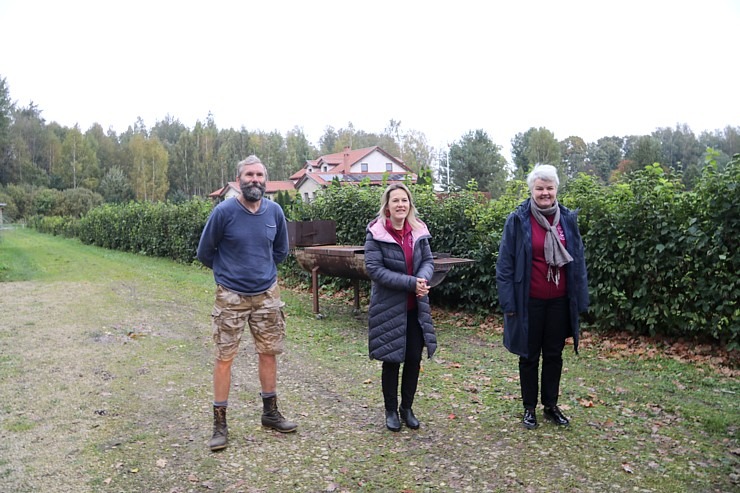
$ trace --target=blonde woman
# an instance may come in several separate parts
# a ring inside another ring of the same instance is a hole
[[[426,225],[416,217],[416,211],[411,193],[404,184],[392,184],[383,193],[378,216],[368,224],[365,248],[365,262],[367,271],[372,281],[372,287],[369,311],[369,358],[382,361],[382,383],[387,429],[396,432],[401,430],[401,420],[411,429],[418,429],[421,425],[411,409],[417,388],[423,349],[427,349],[428,357],[432,357],[437,346],[428,297],[429,284],[435,268],[429,243],[430,235]],[[398,400],[398,382],[401,364],[403,364],[400,407]]]

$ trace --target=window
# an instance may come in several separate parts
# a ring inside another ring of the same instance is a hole
[[[307,169],[308,174],[309,173],[312,173],[313,171],[313,169],[310,165]]]
[[[308,192],[304,192],[304,200],[305,202],[309,202],[310,201],[309,197],[309,193]]]
[[[323,172],[327,172],[328,170],[328,165],[324,164],[323,166],[322,164],[322,170]]]
[[[361,172],[368,172],[368,164],[366,163],[361,163]]]
[[[391,172],[393,168],[392,163],[386,163],[386,170],[387,172]]]

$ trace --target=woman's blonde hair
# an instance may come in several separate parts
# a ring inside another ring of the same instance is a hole
[[[388,186],[382,195],[380,209],[378,213],[378,217],[381,221],[386,219],[386,209],[387,211],[391,192],[395,190],[403,190],[406,194],[409,200],[409,211],[406,219],[412,229],[417,229],[422,226],[416,215],[417,210],[414,204],[413,198],[411,193],[407,186],[401,183],[396,183]]]

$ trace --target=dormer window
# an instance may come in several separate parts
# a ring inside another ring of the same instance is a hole
[[[310,165],[307,169],[308,174],[309,173],[312,173],[313,171],[313,169]]]
[[[368,163],[361,163],[361,172],[368,172]]]
[[[322,164],[322,172],[327,172],[328,170],[328,165],[324,164],[323,166]]]

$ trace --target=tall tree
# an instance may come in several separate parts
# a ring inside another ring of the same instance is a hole
[[[277,130],[269,133],[261,132],[257,132],[250,134],[250,146],[268,169],[268,176],[271,181],[280,180],[285,180],[289,176],[286,164],[286,148],[283,136]]]
[[[651,134],[661,143],[662,156],[661,163],[677,171],[682,172],[686,171],[687,169],[700,163],[705,148],[700,143],[688,126],[684,125],[676,125],[675,129],[667,128],[658,128]]]
[[[173,148],[172,167],[168,168],[168,172],[170,185],[170,191],[187,198],[196,194],[195,187],[195,161],[196,149],[195,142],[190,131],[186,129],[179,135],[177,143]]]
[[[378,145],[390,154],[394,156],[402,156],[403,152],[403,134],[401,130],[401,121],[397,121],[391,118],[387,126],[379,137],[377,143],[370,145]]]
[[[49,186],[49,169],[45,154],[46,144],[48,137],[45,126],[45,122],[41,115],[41,111],[32,101],[27,107],[19,108],[13,111],[13,123],[11,127],[12,157],[13,162],[11,168],[17,171],[17,183],[28,183],[41,186]]]
[[[112,168],[116,167],[120,169],[124,161],[124,157],[116,135],[111,129],[106,133],[100,124],[95,123],[85,132],[85,137],[91,145],[96,155],[101,175],[104,176]]]
[[[626,157],[630,161],[634,162],[634,169],[642,169],[655,163],[660,163],[663,154],[662,151],[660,141],[654,137],[650,136],[641,136],[637,138]]]
[[[720,152],[720,155],[715,157],[716,161],[721,170],[728,163],[734,154],[740,153],[740,127],[726,126],[724,129],[711,132],[704,131],[699,138],[700,143],[704,149],[711,147],[713,149]]]
[[[287,174],[289,176],[301,169],[307,160],[316,158],[316,151],[309,142],[304,133],[302,128],[297,126],[287,133],[286,140],[286,160]]]
[[[60,160],[52,171],[61,181],[62,188],[76,188],[80,186],[93,190],[97,189],[100,179],[97,159],[92,144],[86,139],[77,125],[66,133],[62,145]]]
[[[156,137],[151,137],[146,142],[146,157],[151,178],[151,194],[149,200],[154,201],[160,201],[165,199],[169,188],[168,176],[167,172],[169,160],[167,150],[160,140]]]
[[[165,199],[169,186],[167,178],[168,157],[165,147],[156,137],[148,138],[142,133],[135,133],[127,145],[129,159],[133,162],[131,167],[132,173],[131,180],[136,200],[147,201],[159,201]]]
[[[587,160],[587,146],[585,142],[581,137],[574,136],[570,136],[560,142],[561,150],[561,168],[569,179],[575,177],[577,173],[586,171]]]
[[[331,126],[327,126],[324,130],[323,134],[319,140],[319,151],[320,155],[325,155],[334,153],[337,145],[338,135],[335,129]]]
[[[420,173],[423,168],[427,168],[431,169],[433,157],[433,150],[427,142],[425,134],[419,131],[411,130],[403,134],[402,139],[402,146],[401,157],[406,165],[416,173]]]
[[[533,127],[522,133],[517,133],[511,141],[511,146],[512,158],[515,168],[515,177],[519,179],[524,179],[530,170],[530,164],[526,153],[530,136],[537,130]]]
[[[493,198],[497,198],[504,192],[506,180],[506,160],[500,153],[501,147],[495,144],[484,130],[480,129],[466,133],[460,141],[453,144],[450,150],[450,170],[452,183],[459,189],[465,188],[470,180],[476,180],[479,190],[490,192]]]
[[[602,137],[595,143],[588,144],[588,160],[595,172],[605,183],[608,182],[612,172],[618,167],[624,156],[622,148],[624,139],[614,136],[612,137]]]
[[[242,147],[242,134],[233,129],[219,131],[219,144],[216,159],[218,164],[220,180],[219,183],[223,185],[235,179],[235,166],[243,157],[241,149]]]
[[[12,121],[11,117],[14,106],[10,98],[10,92],[5,78],[0,76],[0,184],[5,184],[10,183],[11,178],[9,173],[11,156],[10,149],[10,129]]]
[[[134,198],[133,191],[125,174],[121,168],[117,166],[112,166],[105,174],[100,183],[99,190],[106,202],[119,203],[124,203]]]
[[[540,127],[532,132],[527,139],[525,155],[530,166],[537,164],[550,164],[555,166],[559,166],[561,160],[560,153],[560,146],[558,142],[555,138],[554,133],[544,127]]]

